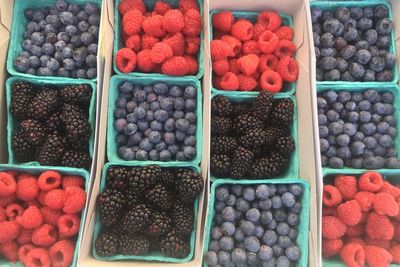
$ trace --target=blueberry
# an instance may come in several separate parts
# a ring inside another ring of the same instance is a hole
[[[296,229],[292,227],[289,229],[289,233],[288,235],[291,240],[294,241],[296,240],[298,233]]]
[[[335,40],[334,41],[334,36],[330,33],[326,33],[322,34],[320,38],[321,46],[324,47],[333,47]]]
[[[155,149],[153,149],[149,152],[148,156],[149,154],[149,159],[155,161],[159,160],[159,152]]]
[[[359,30],[365,31],[372,28],[373,24],[373,21],[371,19],[367,18],[363,17],[365,18],[360,18],[357,22],[357,26]]]
[[[332,168],[343,168],[344,164],[343,160],[337,157],[331,157],[329,160],[329,167]]]
[[[350,17],[350,10],[345,7],[340,7],[336,9],[335,13],[335,17],[341,22],[346,22]]]
[[[259,250],[257,256],[263,261],[267,261],[272,259],[273,255],[273,251],[271,247],[266,245],[262,245]]]
[[[243,195],[244,199],[248,200],[249,201],[253,201],[255,198],[255,192],[254,188],[250,187],[246,187],[245,189],[244,187]]]
[[[340,57],[336,57],[337,65],[336,67],[339,72],[345,72],[348,68],[348,61]]]
[[[132,149],[128,147],[124,146],[118,148],[118,155],[125,160],[131,160],[135,159],[135,155]]]
[[[197,103],[196,102],[194,99],[189,99],[185,100],[185,108],[187,112],[195,111]]]
[[[343,133],[344,127],[344,125],[338,122],[333,122],[328,126],[329,130],[329,133],[332,135],[337,136]]]
[[[391,136],[384,134],[386,135],[382,135],[378,140],[379,145],[380,145],[385,148],[389,148],[393,146],[394,144],[394,142]]]
[[[232,252],[231,255],[231,259],[233,263],[237,265],[238,264],[245,264],[247,259],[246,253],[244,249],[239,248],[235,248]]]
[[[217,265],[218,263],[218,257],[216,253],[217,252],[212,251],[208,251],[205,256],[205,262],[209,265],[214,266],[212,265]]]
[[[386,163],[385,164],[387,168],[396,169],[400,168],[400,160],[395,157],[391,157],[386,159]]]
[[[191,146],[185,146],[183,152],[185,156],[188,160],[191,160],[195,158],[196,154],[196,148]]]
[[[336,69],[332,69],[334,70],[330,70],[326,72],[324,76],[325,80],[330,81],[336,81],[340,80],[340,72]]]
[[[334,46],[337,51],[341,50],[341,49],[347,45],[347,42],[343,37],[339,36],[335,38],[335,41]]]
[[[197,95],[197,89],[192,86],[188,86],[184,89],[183,93],[183,97],[186,99],[195,99]]]
[[[335,18],[328,18],[323,24],[323,28],[324,32],[327,32],[333,34],[337,34],[335,33],[339,30],[339,26],[340,22]]]
[[[385,68],[385,59],[383,57],[377,56],[373,56],[375,57],[372,57],[369,63],[369,65],[370,69],[376,72],[379,72]]]
[[[364,75],[362,79],[364,82],[371,81],[375,81],[375,72],[369,69],[366,69],[364,73]]]
[[[363,167],[367,169],[379,169],[384,167],[384,163],[385,163],[384,159],[380,156],[377,156],[373,157],[368,157],[364,158],[363,163]]]
[[[343,59],[348,60],[354,56],[356,52],[356,48],[354,46],[350,45],[347,45],[341,49],[340,52],[341,55]]]
[[[271,199],[272,203],[272,207],[275,209],[281,208],[282,206],[282,200],[280,196],[273,196]]]
[[[167,120],[169,116],[168,117],[168,112],[164,110],[160,109],[158,110],[156,110],[154,114],[156,120],[160,122],[165,122]]]
[[[386,53],[386,55],[384,57],[385,63],[385,67],[390,69],[394,68],[395,65],[397,60],[395,55],[390,53]]]
[[[325,57],[332,56],[332,57],[336,56],[337,52],[338,51],[334,48],[330,47],[331,48],[324,48],[320,49],[320,55],[321,57]]]
[[[160,95],[164,95],[168,93],[168,85],[164,83],[156,83],[155,85],[154,83],[153,89],[156,94]]]
[[[270,230],[274,230],[275,229],[277,225],[277,221],[274,219],[266,225],[266,229]]]
[[[97,54],[98,46],[96,43],[94,43],[90,44],[87,48],[89,53],[95,55]]]
[[[245,212],[250,209],[250,205],[248,201],[243,198],[240,197],[242,193],[238,194],[233,193],[238,197],[239,197],[237,200],[236,206],[237,206],[238,211],[243,212]],[[240,190],[239,188],[236,190]]]
[[[218,259],[220,264],[229,264],[231,260],[231,257],[229,252],[225,251],[222,251],[222,250],[218,252]]]
[[[184,144],[187,146],[195,146],[196,144],[196,137],[192,135],[193,136],[189,136],[184,139]]]
[[[291,266],[290,261],[286,256],[279,256],[277,259],[276,263],[276,267],[289,267]]]
[[[330,57],[325,57],[319,60],[319,67],[323,70],[328,71],[326,70],[331,70],[335,68],[336,68],[337,64],[336,58],[329,56]]]
[[[222,215],[224,220],[226,221],[233,222],[236,218],[236,211],[231,207],[225,207],[222,211]]]
[[[240,227],[243,232],[246,236],[249,236],[253,234],[255,230],[255,226],[254,223],[250,222],[251,221],[242,220],[240,223]]]
[[[222,229],[218,226],[214,226],[211,230],[211,236],[213,240],[218,240],[223,236]]]
[[[186,135],[185,133],[180,131],[176,131],[175,133],[176,139],[178,142],[183,142],[185,140],[186,136]]]
[[[365,123],[369,122],[371,120],[371,116],[372,117],[370,112],[366,111],[362,111],[359,113],[360,117],[360,122]]]
[[[159,153],[159,157],[161,161],[170,161],[172,157],[171,152],[168,150],[163,150]]]
[[[388,69],[384,70],[378,73],[376,79],[379,82],[388,82],[393,80],[394,78],[394,74],[392,70],[386,70]]]
[[[356,80],[355,77],[353,77],[349,71],[346,71],[342,73],[341,76],[341,80],[346,81],[354,81]]]
[[[316,7],[312,7],[311,10],[311,15],[312,21],[313,23],[318,22],[319,19],[322,15],[322,10],[320,8]]]
[[[344,39],[349,42],[351,41],[355,41],[356,40],[358,36],[358,32],[356,28],[352,27],[351,27],[344,29],[343,35]]]
[[[168,149],[168,150],[172,155],[173,156],[177,156],[175,155],[179,152],[180,148],[178,144],[177,146],[176,144],[174,145],[169,145],[167,149]]]
[[[272,211],[262,211],[260,217],[260,221],[263,225],[267,225],[268,224],[273,220],[273,216],[271,212]]]
[[[235,195],[231,194],[230,194],[225,202],[227,204],[225,205],[232,206],[236,205],[236,199]]]
[[[329,104],[332,104],[336,102],[337,101],[337,97],[338,97],[336,92],[332,90],[328,90],[323,93],[325,94],[323,94],[326,100]]]
[[[363,77],[365,72],[365,68],[362,65],[355,62],[354,62],[349,65],[349,71],[352,76],[356,78],[361,78]]]
[[[249,221],[254,222],[254,223],[258,221],[260,217],[260,213],[258,209],[252,208],[253,209],[249,209],[246,213],[246,217]]]
[[[284,249],[290,246],[291,244],[292,246],[292,242],[288,236],[281,236],[283,235],[279,236],[278,241],[279,245]]]
[[[370,122],[366,123],[365,123],[360,126],[360,130],[366,135],[373,135],[376,131],[376,125],[374,123]]]
[[[324,138],[328,136],[329,135],[329,131],[328,127],[324,125],[325,126],[319,126],[319,133],[320,137]]]
[[[386,35],[390,34],[393,28],[393,24],[391,20],[387,18],[383,18],[383,19],[378,20],[375,25],[375,28],[378,34],[382,35]]]
[[[318,121],[319,125],[325,125],[327,122],[327,117],[323,114],[318,114]]]
[[[259,251],[260,247],[260,243],[257,237],[253,236],[249,236],[251,237],[246,237],[244,240],[244,245],[247,251],[255,252]]]

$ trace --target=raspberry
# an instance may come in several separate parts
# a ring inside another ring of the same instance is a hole
[[[348,225],[347,228],[347,230],[345,234],[346,237],[359,237],[363,235],[364,231],[364,225],[360,224],[359,224],[352,226]]]
[[[173,34],[168,34],[162,41],[170,45],[173,51],[174,56],[183,56],[185,48],[185,40],[182,34],[183,33],[177,33]]]
[[[242,51],[244,55],[253,54],[259,55],[260,53],[259,47],[258,46],[258,42],[254,40],[249,40],[244,42],[242,47]]]
[[[229,71],[230,68],[229,63],[226,59],[221,59],[223,60],[214,61],[212,64],[213,71],[216,75],[221,76],[222,76]]]
[[[186,65],[186,61],[184,57],[176,56],[167,60],[162,64],[161,71],[164,74],[176,76],[183,76],[187,74],[188,72],[188,66]]]
[[[0,197],[0,207],[4,208],[16,200],[17,200],[16,194],[14,194],[16,193],[12,194],[8,196]]]
[[[282,88],[282,79],[280,75],[276,72],[271,70],[268,70],[263,72],[260,79],[261,87],[264,90],[268,91],[272,93],[276,93],[280,91]]]
[[[342,197],[340,193],[337,188],[331,185],[324,185],[323,190],[323,205],[330,207],[336,206],[342,202]]]
[[[45,249],[41,248],[33,248],[33,249],[29,251],[26,255],[25,265],[28,267],[38,267],[36,266],[45,267],[50,267],[50,258],[48,253]]]
[[[28,252],[35,248],[36,247],[32,244],[24,244],[26,245],[22,245],[18,250],[18,258],[21,263],[25,264],[26,259]]]
[[[278,36],[274,33],[268,30],[263,33],[260,36],[258,40],[258,44],[259,48],[262,52],[267,54],[271,53],[276,50],[276,49],[278,46],[279,40]]]
[[[197,61],[193,56],[185,55],[184,57],[187,63],[188,71],[189,72],[187,74],[191,75],[195,75],[198,71],[198,65]]]
[[[238,90],[239,86],[239,80],[236,74],[235,74],[231,72],[227,72],[222,78],[221,82],[220,83],[220,88],[224,90],[230,90],[228,91]]]
[[[388,217],[384,215],[380,215],[374,212],[371,212],[368,216],[366,226],[366,233],[369,238],[374,239],[390,240],[393,238],[394,234],[394,228]]]
[[[142,24],[143,31],[151,36],[156,37],[163,37],[165,34],[166,33],[164,28],[163,27],[163,17],[160,15],[156,15],[149,17],[145,18]]]
[[[64,190],[60,189],[53,189],[46,194],[44,201],[45,201],[45,205],[52,209],[62,209],[64,206],[64,202],[65,194]]]
[[[36,198],[39,192],[39,189],[36,178],[26,178],[18,181],[17,185],[17,189],[16,193],[18,198],[24,201],[27,201],[32,200]]]
[[[255,79],[251,76],[240,74],[238,75],[239,83],[239,90],[242,91],[250,91],[254,90],[257,86],[258,85],[256,79]]]
[[[392,217],[398,215],[399,211],[399,206],[398,204],[395,200],[393,196],[387,193],[380,193],[376,194],[373,200],[373,207],[376,213],[377,213],[381,215],[386,215]]]
[[[149,49],[145,49],[141,51],[140,51],[137,56],[137,63],[138,69],[142,72],[151,72],[155,69],[156,65],[151,59],[151,50]]]
[[[198,11],[199,11],[199,7],[197,1],[195,0],[179,0],[179,9],[184,13],[185,13],[190,9],[194,9]]]
[[[141,48],[141,40],[140,35],[136,34],[129,37],[128,38],[125,42],[125,47],[128,48],[132,49],[135,53],[139,52]]]
[[[359,244],[353,243],[349,243],[351,244],[346,244],[342,249],[340,253],[340,256],[344,263],[349,267],[363,267],[365,263],[366,252],[365,252],[363,247]]]
[[[142,24],[145,18],[144,17],[142,13],[137,9],[133,9],[125,13],[122,20],[123,30],[125,34],[129,36],[134,35],[140,33],[140,32],[142,28]]]
[[[396,199],[400,198],[400,189],[392,185],[388,182],[384,181],[383,184],[382,188],[380,192],[382,192],[387,193],[391,195]]]
[[[356,200],[359,204],[361,208],[362,211],[367,212],[369,211],[372,206],[373,201],[374,197],[374,194],[370,192],[364,191],[363,191],[356,193],[356,195],[354,196],[354,200]]]
[[[77,186],[83,189],[85,188],[85,181],[82,177],[78,176],[64,176],[63,178],[62,185],[63,189],[65,189],[69,186]]]
[[[66,214],[61,216],[58,222],[58,227],[60,235],[67,236],[65,237],[70,237],[75,235],[78,233],[80,225],[80,219],[77,215],[73,214]]]
[[[61,240],[52,245],[49,251],[52,266],[55,267],[66,267],[70,266],[73,260],[75,247],[73,243],[69,240]]]
[[[240,41],[236,38],[230,35],[225,35],[221,37],[221,41],[222,41],[228,44],[232,49],[233,53],[231,56],[235,56],[239,54],[242,49],[242,45],[241,41]]]
[[[377,192],[381,190],[383,186],[383,180],[382,175],[376,172],[370,171],[366,172],[361,175],[358,181],[358,185],[360,189],[361,190],[371,192]]]
[[[222,11],[213,15],[212,20],[212,27],[216,29],[225,32],[230,32],[233,24],[234,24],[235,20],[234,16],[233,16],[232,12],[228,11]]]
[[[239,70],[243,73],[247,75],[250,75],[254,73],[257,69],[259,62],[259,58],[257,55],[253,54],[249,54],[238,59],[237,63]]]
[[[154,7],[154,12],[158,13],[156,14],[164,15],[167,11],[171,9],[171,5],[170,7],[169,3],[162,1],[157,1]]]
[[[3,256],[7,259],[8,262],[16,263],[18,260],[18,246],[16,242],[12,241],[2,244],[1,243],[1,248]]]
[[[53,226],[57,226],[59,218],[63,215],[63,212],[60,210],[54,210],[49,208],[45,206],[43,206],[40,210],[41,213],[44,221],[47,224],[49,224]]]
[[[52,226],[48,224],[44,224],[37,228],[33,231],[32,238],[32,243],[38,246],[49,246],[56,242],[57,238],[57,234],[56,229]]]
[[[322,235],[324,238],[333,239],[337,239],[343,237],[347,229],[347,227],[339,218],[332,216],[324,216],[322,219]]]
[[[8,196],[13,194],[17,190],[17,186],[16,181],[15,181],[13,176],[5,172],[0,172],[0,197]]]
[[[86,202],[86,192],[82,189],[79,187],[71,186],[67,188],[66,188],[65,192],[64,203],[65,201],[63,211],[66,213],[77,213],[81,211],[84,207]]]
[[[365,244],[364,240],[362,238],[356,237],[350,237],[352,238],[348,238],[345,240],[345,244],[356,243],[356,244],[360,244],[362,246],[366,245]]]
[[[339,254],[343,245],[343,240],[341,239],[327,239],[323,238],[322,243],[322,253],[323,257],[328,258],[332,257]]]
[[[10,203],[6,208],[6,214],[10,221],[14,219],[22,214],[24,210],[22,206],[16,203]]]
[[[163,42],[159,42],[155,44],[151,50],[151,54],[150,55],[152,61],[157,64],[163,63],[166,60],[172,57],[173,55],[173,53],[172,49],[169,44]]]
[[[280,16],[277,12],[269,11],[264,11],[259,14],[257,20],[258,22],[263,24],[266,26],[267,30],[274,31],[276,31],[280,26],[282,22],[282,20]]]
[[[225,59],[229,56],[232,56],[233,54],[232,47],[228,44],[223,41],[219,40],[212,40],[210,43],[211,56],[213,61],[217,61],[220,60]]]
[[[337,217],[337,208],[335,207],[329,207],[323,206],[322,209],[322,216],[327,216],[331,215]]]
[[[287,26],[282,26],[277,30],[274,32],[278,35],[279,39],[285,39],[291,41],[293,39],[294,33],[293,29],[291,27]]]
[[[279,58],[288,57],[286,56],[292,57],[296,50],[296,48],[295,46],[291,41],[283,39],[281,40],[279,40],[278,44],[274,52],[277,57]]]
[[[361,209],[357,201],[355,200],[351,200],[339,205],[337,209],[339,219],[347,225],[351,225],[353,226],[359,223],[361,219],[362,215],[361,213]]]
[[[43,219],[42,215],[39,210],[36,206],[30,206],[24,211],[22,215],[16,218],[16,222],[23,227],[29,229],[33,229],[38,227],[43,224]]]
[[[365,255],[366,263],[371,267],[389,267],[392,260],[393,259],[391,254],[386,250],[382,248],[374,246],[366,246],[364,247],[365,251]]]
[[[196,55],[200,48],[200,42],[201,42],[199,37],[186,37],[185,42],[185,54],[190,55]]]
[[[274,54],[264,54],[260,56],[260,60],[258,68],[260,72],[263,72],[267,70],[275,70],[279,60],[278,59]]]
[[[18,244],[22,245],[26,244],[31,243],[33,231],[33,229],[26,229],[22,227],[21,226],[20,231],[18,237],[17,236],[16,240],[18,243]]]
[[[142,14],[145,14],[146,12],[146,8],[143,0],[122,0],[119,5],[118,8],[119,12],[123,15],[127,12],[134,9],[138,9]]]
[[[141,41],[141,49],[143,50],[148,49],[152,49],[152,48],[155,44],[159,42],[159,39],[147,34],[143,34]]]
[[[393,246],[390,250],[390,254],[392,255],[393,261],[394,263],[399,264],[400,264],[400,245],[397,245]]]
[[[49,191],[40,191],[37,197],[37,201],[38,200],[40,204],[45,205],[45,198],[48,192]]]
[[[38,185],[41,190],[45,191],[49,191],[53,189],[58,188],[61,184],[61,179],[62,181],[61,175],[59,172],[55,171],[45,171],[47,172],[43,172],[38,178]]]
[[[162,26],[164,30],[170,33],[175,33],[179,32],[183,29],[185,25],[184,16],[180,10],[176,9],[171,9],[166,12],[163,18],[162,22]]]
[[[253,24],[247,20],[243,19],[240,19],[232,25],[231,31],[231,35],[238,39],[242,41],[246,41],[252,39],[253,35]]]
[[[260,23],[256,23],[255,25],[254,23],[253,30],[253,40],[258,41],[260,36],[261,36],[261,34],[268,30],[265,24]]]
[[[238,68],[237,63],[237,59],[233,58],[235,59],[229,59],[229,67],[230,65],[229,71],[233,73],[238,75],[239,73],[240,75],[240,70]]]
[[[389,240],[385,240],[371,239],[367,237],[367,238],[364,239],[366,244],[366,245],[375,246],[383,248],[387,250],[389,250],[391,246],[391,241]]]
[[[135,53],[132,49],[126,48],[121,48],[117,53],[115,57],[116,64],[118,68],[121,72],[126,73],[134,71],[136,67],[137,58]]]
[[[33,174],[25,173],[23,173],[19,175],[18,174],[17,185],[19,181],[29,178],[34,179],[36,179],[35,176],[31,175]],[[17,176],[12,176],[15,177]]]
[[[0,222],[5,221],[7,218],[6,210],[2,207],[0,207]]]
[[[281,76],[283,80],[289,82],[293,82],[297,80],[298,79],[299,71],[298,65],[295,59],[292,58],[288,56],[280,59],[277,65],[276,70]]]
[[[19,225],[14,221],[2,221],[4,222],[0,222],[0,244],[10,242],[16,239],[18,236],[20,229]]]
[[[344,200],[348,200],[352,199],[357,192],[358,191],[357,186],[357,180],[355,176],[351,176],[339,175],[335,177],[334,184],[341,194]]]

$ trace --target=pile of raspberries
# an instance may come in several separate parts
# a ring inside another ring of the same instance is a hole
[[[147,73],[160,73],[168,75],[177,76],[193,75],[197,73],[198,69],[198,64],[196,57],[200,47],[200,34],[202,30],[202,20],[198,4],[196,0],[180,0],[177,9],[172,8],[169,3],[162,1],[156,2],[152,12],[147,10],[143,0],[122,0],[117,8],[122,17],[122,35],[125,48],[120,49],[117,53],[115,59],[117,68],[124,73],[134,72],[132,71]]]
[[[76,240],[80,226],[80,214],[86,203],[85,180],[79,176],[63,176],[57,171],[48,170],[37,176],[29,173],[12,171],[0,172],[0,254],[8,261],[14,263],[18,261],[25,266],[70,266],[73,261]]]
[[[218,89],[231,91],[238,90],[242,91],[265,90],[276,93],[281,91],[283,82],[293,82],[297,80],[299,71],[297,63],[293,57],[296,48],[292,41],[293,35],[293,29],[288,26],[282,26],[282,19],[278,13],[271,11],[265,11],[260,13],[257,18],[257,23],[253,23],[246,19],[242,18],[236,20],[231,11],[222,11],[212,16],[213,36],[210,46],[211,51],[213,74],[213,86]]]
[[[338,255],[347,266],[360,266],[381,267],[390,266],[390,263],[400,264],[400,185],[395,186],[384,180],[381,174],[373,171],[363,173],[360,177],[345,175],[338,175],[332,180],[332,184],[326,184],[323,189],[322,248],[322,253],[325,258],[329,258]]]

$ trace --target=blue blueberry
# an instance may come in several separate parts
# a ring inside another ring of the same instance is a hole
[[[233,222],[236,218],[236,211],[231,207],[225,207],[222,211],[222,215],[224,220],[226,221]]]
[[[191,124],[187,130],[186,133],[189,135],[195,135],[197,130],[197,129],[196,125],[192,124]]]
[[[287,223],[292,226],[296,226],[299,222],[300,221],[299,216],[295,213],[289,213],[287,217]]]
[[[328,129],[329,127],[329,133],[335,136],[337,136],[343,133],[344,128],[343,124],[342,124],[338,122],[333,122],[329,125]]]
[[[394,144],[394,142],[391,136],[386,134],[385,134],[381,136],[378,140],[379,145],[385,148],[389,148],[393,146]]]
[[[172,157],[171,152],[168,150],[163,150],[159,153],[159,157],[161,161],[170,161]]]
[[[184,144],[187,146],[193,146],[193,148],[196,144],[196,137],[192,135],[193,136],[189,136],[184,139]]]
[[[255,226],[254,223],[250,222],[251,221],[241,220],[239,224],[241,229],[246,236],[254,235],[253,234],[255,230]]]
[[[329,160],[329,166],[332,168],[343,168],[344,164],[343,160],[337,157],[331,157]]]
[[[196,148],[191,146],[185,146],[183,152],[185,156],[188,160],[191,160],[195,158],[196,154]]]
[[[247,251],[254,252],[256,252],[260,250],[260,243],[257,237],[253,236],[249,236],[244,239],[244,245]]]
[[[231,258],[230,253],[226,251],[225,251],[222,250],[218,252],[218,259],[220,264],[230,264]]]
[[[243,191],[243,195],[244,199],[246,199],[248,201],[253,201],[255,199],[256,195],[254,188],[250,187],[245,187]]]
[[[384,167],[385,161],[382,156],[374,156],[376,157],[371,156],[373,157],[368,157],[364,158],[363,163],[363,167],[367,169],[379,169]]]
[[[216,253],[217,252],[212,251],[208,251],[205,256],[205,262],[209,265],[214,266],[212,265],[217,265],[218,263],[218,257]]]
[[[154,83],[153,89],[156,94],[160,95],[164,95],[168,93],[168,85],[164,83],[156,83],[155,85]]]
[[[193,99],[186,99],[185,102],[185,108],[187,112],[195,111],[196,110],[196,106],[197,104],[195,100]]]
[[[289,267],[291,266],[290,261],[286,256],[279,256],[277,259],[276,263],[276,267]]]
[[[247,220],[248,220],[254,223],[258,221],[260,218],[260,212],[259,210],[255,208],[253,208],[249,209],[246,213],[246,216]]]
[[[388,131],[388,133],[392,138],[396,138],[397,134],[397,129],[394,127],[390,127]]]
[[[165,122],[167,120],[169,116],[167,111],[160,109],[158,110],[156,110],[154,115],[156,120],[160,122]]]
[[[245,199],[241,197],[240,196],[237,200],[236,206],[238,210],[238,211],[243,212],[248,212],[246,211],[250,209],[250,203]],[[238,197],[237,194],[236,196]]]
[[[234,248],[231,254],[231,259],[234,264],[245,264],[247,259],[247,256],[245,250],[240,248]]]
[[[328,121],[333,122],[337,121],[339,119],[339,115],[337,111],[333,110],[329,110],[326,114],[326,116],[328,120]]]
[[[369,122],[371,119],[371,113],[367,111],[362,111],[358,114],[360,115],[360,119],[359,117],[360,122],[365,123]]]
[[[279,236],[278,241],[279,245],[284,249],[290,247],[288,246],[292,245],[292,242],[288,236],[281,236],[283,235]]]
[[[123,147],[118,148],[118,154],[122,159],[127,160],[131,160],[135,159],[135,155],[132,149],[126,146],[121,146]]]
[[[178,142],[182,142],[184,141],[186,137],[186,133],[185,133],[181,131],[176,131],[175,133],[176,139]]]
[[[237,227],[235,231],[234,238],[236,241],[240,241],[239,242],[244,240],[245,238],[245,236],[242,230],[242,229]]]
[[[284,192],[286,193],[283,193],[281,198],[283,206],[284,206],[288,208],[292,207],[295,204],[296,200],[293,194],[289,192]]]
[[[275,209],[278,209],[282,207],[282,201],[281,197],[276,195],[277,196],[273,196],[271,199],[272,203],[272,207]]]

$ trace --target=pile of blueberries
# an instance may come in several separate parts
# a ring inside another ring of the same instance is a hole
[[[87,3],[83,5],[68,3],[64,0],[58,0],[54,6],[35,9],[25,9],[25,16],[29,21],[26,26],[26,30],[23,35],[22,46],[23,50],[14,61],[14,67],[19,72],[35,75],[44,76],[56,76],[78,78],[95,78],[97,74],[97,62],[96,58],[98,46],[99,25],[100,21],[100,11],[98,5],[91,3]]]
[[[294,266],[300,258],[301,251],[296,244],[298,232],[296,228],[300,221],[300,214],[302,207],[299,201],[303,193],[302,187],[297,184],[283,184],[275,185],[271,184],[249,185],[233,184],[235,185],[223,185],[218,187],[215,192],[215,201],[214,208],[215,212],[208,250],[205,256],[205,260],[209,267],[226,266],[288,266]]]
[[[196,155],[196,123],[197,119],[196,110],[197,89],[192,86],[181,87],[179,86],[169,86],[164,83],[157,83],[153,85],[142,86],[133,84],[132,82],[124,81],[119,86],[119,96],[115,102],[114,119],[114,125],[118,133],[116,137],[116,143],[118,147],[118,156],[125,160],[142,160],[168,161],[173,160],[184,161],[193,160]]]
[[[392,42],[391,35],[393,28],[393,22],[388,18],[389,10],[384,4],[371,7],[359,8],[361,7],[340,7],[334,10],[328,10],[324,11],[317,7],[311,8],[311,13],[313,25],[313,36],[317,61],[317,68],[316,72],[318,81],[370,81],[389,82],[393,80],[394,76],[394,68],[396,64],[396,56],[388,51]]]
[[[323,166],[328,166],[332,168],[342,168],[345,166],[355,168],[377,169],[385,167],[388,168],[400,168],[400,162],[397,158],[397,154],[395,146],[395,140],[397,133],[396,122],[396,118],[394,114],[394,95],[389,91],[381,92],[373,89],[370,89],[360,92],[339,91],[329,90],[319,93],[317,98],[320,144],[321,158]]]

